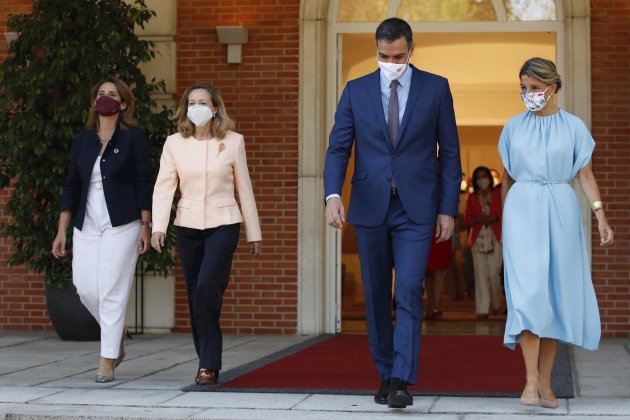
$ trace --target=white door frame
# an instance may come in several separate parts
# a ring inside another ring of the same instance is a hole
[[[298,334],[311,334],[334,333],[340,331],[341,295],[341,232],[326,226],[324,217],[323,186],[323,167],[328,134],[331,129],[340,87],[338,33],[373,33],[379,23],[336,23],[337,0],[301,0],[300,9],[299,103],[298,234]],[[557,63],[559,71],[564,76],[563,93],[559,99],[560,105],[583,119],[587,127],[591,126],[590,9],[589,0],[556,0],[557,20],[552,22],[472,22],[410,23],[414,32],[529,32],[551,31],[557,33]],[[580,193],[587,238],[590,238],[591,228],[590,208],[584,196]],[[397,11],[400,0],[394,0],[387,11],[390,17]]]

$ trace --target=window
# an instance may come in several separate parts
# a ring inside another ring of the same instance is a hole
[[[555,21],[557,17],[555,1],[551,0],[338,0],[337,22],[346,23],[379,22],[389,16],[397,16],[411,22],[480,22],[503,21]]]

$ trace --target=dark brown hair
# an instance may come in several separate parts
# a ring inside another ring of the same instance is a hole
[[[118,115],[118,123],[121,129],[125,129],[129,126],[135,126],[136,122],[133,116],[135,108],[135,98],[129,86],[119,79],[113,76],[109,76],[99,82],[92,88],[90,96],[90,110],[86,124],[86,128],[90,129],[92,128],[99,129],[99,115],[94,108],[94,104],[101,86],[105,83],[111,83],[115,85],[121,99],[121,103],[125,103],[126,107],[125,109],[121,109]]]
[[[490,181],[490,190],[494,190],[492,179],[493,181],[492,175],[490,169],[484,166],[478,166],[473,172],[472,179],[472,183],[474,191],[476,194],[479,190],[479,188],[476,181],[478,176],[482,173],[485,173]]]

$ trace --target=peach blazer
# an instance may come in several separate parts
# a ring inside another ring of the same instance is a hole
[[[160,163],[160,167],[153,194],[153,232],[166,232],[175,191],[178,185],[182,196],[177,204],[175,225],[198,229],[206,229],[228,224],[245,222],[247,242],[260,241],[262,237],[256,205],[247,165],[244,139],[241,134],[229,131],[223,139],[214,139],[200,141],[192,137],[185,138],[179,133],[169,136],[164,145]],[[242,208],[239,210],[235,196],[235,188]]]

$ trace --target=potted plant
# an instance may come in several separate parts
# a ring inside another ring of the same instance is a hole
[[[122,0],[34,0],[32,14],[11,15],[7,24],[8,30],[18,33],[18,38],[10,43],[8,56],[0,65],[0,189],[10,188],[10,198],[4,210],[11,221],[0,224],[0,234],[13,240],[14,245],[9,264],[23,266],[43,274],[49,292],[71,288],[71,259],[56,259],[51,254],[51,244],[56,232],[59,213],[59,202],[70,158],[73,135],[83,129],[89,108],[89,91],[94,84],[108,75],[114,75],[129,83],[137,100],[136,119],[147,132],[151,146],[153,169],[157,172],[160,152],[166,136],[174,130],[168,109],[155,110],[156,104],[151,98],[152,93],[164,90],[164,81],[147,81],[138,68],[138,64],[150,61],[155,55],[153,43],[137,38],[134,28],[143,26],[154,14],[141,0],[129,4]],[[174,266],[173,254],[149,252],[138,260],[145,270],[165,274]],[[68,334],[90,329],[85,325],[73,324],[62,333],[54,320],[50,319],[62,338],[82,339]],[[70,311],[68,298],[64,296],[62,316],[67,318]],[[50,316],[56,315],[54,307],[48,302]]]

